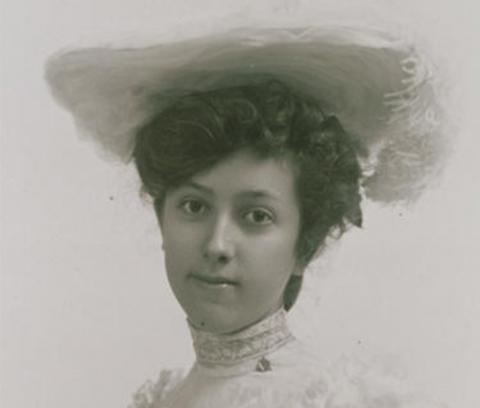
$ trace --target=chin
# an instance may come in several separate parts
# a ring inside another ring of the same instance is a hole
[[[208,307],[197,308],[188,312],[187,312],[189,320],[195,328],[216,334],[227,334],[238,331],[254,322],[247,319],[245,320],[234,311],[228,309],[224,306],[215,305],[211,305]]]

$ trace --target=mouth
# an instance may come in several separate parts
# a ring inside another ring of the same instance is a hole
[[[201,283],[213,286],[222,287],[226,287],[235,286],[239,283],[229,278],[224,277],[220,276],[213,276],[202,274],[194,273],[190,275],[191,279]]]

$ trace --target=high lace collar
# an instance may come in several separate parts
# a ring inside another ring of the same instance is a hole
[[[190,324],[189,325],[193,340],[193,344],[198,364],[205,366],[231,366],[264,357],[290,341],[294,338],[287,325],[286,318],[286,313],[283,308],[269,316],[249,327],[233,334],[214,334],[196,329]]]

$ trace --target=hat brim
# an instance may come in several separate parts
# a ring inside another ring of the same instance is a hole
[[[59,54],[50,58],[46,67],[46,77],[57,100],[72,113],[78,126],[96,141],[109,154],[124,161],[129,161],[133,147],[135,130],[151,116],[153,107],[166,106],[182,95],[223,87],[248,84],[263,78],[275,78],[284,82],[298,91],[316,98],[326,112],[337,116],[345,129],[369,149],[378,153],[375,157],[377,169],[369,181],[370,196],[385,201],[414,197],[425,172],[430,171],[441,149],[438,127],[439,107],[435,100],[435,92],[430,71],[411,46],[377,31],[336,26],[287,29],[238,29],[218,34],[141,48],[120,49],[112,48],[87,48]],[[411,155],[416,151],[417,158],[408,157],[408,170],[399,162],[393,164],[399,144]],[[378,161],[382,154],[388,158],[382,170],[382,181],[378,182]],[[385,177],[395,178],[396,184],[385,190]],[[411,167],[414,161],[417,169]]]

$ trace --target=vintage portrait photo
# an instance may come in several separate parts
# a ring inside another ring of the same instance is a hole
[[[0,406],[15,408],[475,408],[480,405],[477,387],[480,376],[480,164],[479,117],[476,107],[480,93],[479,7],[474,1],[394,0],[234,0],[124,0],[16,2],[2,1],[1,205],[0,334]]]

